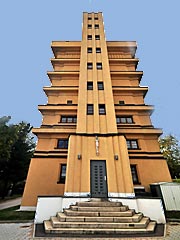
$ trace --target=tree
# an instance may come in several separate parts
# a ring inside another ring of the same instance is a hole
[[[4,117],[0,119],[0,194],[2,198],[4,198],[10,185],[15,186],[18,182],[26,179],[29,164],[33,154],[35,145],[31,136],[30,132],[32,128],[29,123],[22,122],[18,124],[7,124],[11,117]]]
[[[164,157],[166,158],[167,162],[171,175],[172,178],[176,178],[180,177],[180,149],[179,142],[177,138],[170,134],[171,135],[168,135],[159,139],[160,149],[163,154]]]

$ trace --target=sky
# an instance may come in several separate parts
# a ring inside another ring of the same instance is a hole
[[[106,36],[106,40],[121,41],[137,41],[138,47],[136,55],[139,60],[138,71],[143,71],[144,73],[140,86],[148,86],[149,90],[145,99],[146,104],[154,105],[155,110],[151,118],[154,127],[163,129],[164,135],[173,134],[180,140],[180,129],[179,125],[180,109],[180,78],[179,73],[180,63],[179,59],[180,53],[180,0],[153,0],[149,1],[139,0],[52,0],[19,0],[13,1],[8,0],[0,2],[0,68],[1,72],[0,77],[0,116],[11,116],[11,123],[18,123],[22,121],[26,121],[35,127],[40,127],[42,118],[37,106],[48,102],[42,88],[51,85],[46,73],[52,70],[50,59],[53,55],[50,45],[52,41],[77,40],[81,40],[82,20],[82,12],[103,12]]]

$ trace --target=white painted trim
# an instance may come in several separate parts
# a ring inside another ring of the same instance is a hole
[[[20,211],[36,211],[36,206],[20,206],[19,212]]]
[[[90,197],[90,192],[64,192],[64,196],[75,197]]]
[[[134,198],[135,197],[135,193],[116,193],[108,192],[108,197],[111,197],[109,198],[114,197],[121,197],[130,198]]]

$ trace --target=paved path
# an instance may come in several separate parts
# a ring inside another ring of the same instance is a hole
[[[166,233],[166,237],[161,237],[147,238],[141,237],[143,238],[32,238],[32,236],[33,228],[32,223],[0,223],[0,240],[180,240],[180,224],[168,224],[167,227]]]
[[[0,210],[15,206],[20,205],[21,201],[22,198],[20,196],[19,198],[8,200],[3,201],[5,202],[0,203]]]
[[[0,240],[30,240],[32,236],[32,223],[1,223],[0,226]]]

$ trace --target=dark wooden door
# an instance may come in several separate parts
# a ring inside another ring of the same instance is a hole
[[[106,161],[102,160],[91,160],[91,164],[90,168],[91,174],[91,197],[94,197],[105,198],[108,196],[107,183],[106,165]]]

